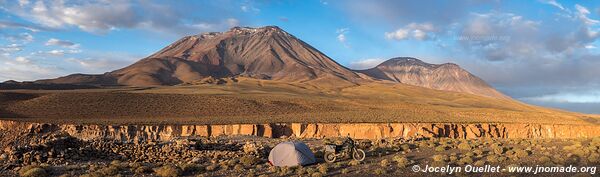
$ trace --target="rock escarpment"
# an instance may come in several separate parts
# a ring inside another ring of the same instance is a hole
[[[347,136],[360,139],[403,138],[428,137],[442,137],[466,139],[479,138],[580,138],[600,136],[600,126],[594,125],[573,125],[517,124],[495,123],[474,123],[470,124],[450,123],[353,123],[349,124],[335,123],[288,123],[266,124],[243,124],[221,125],[120,125],[116,126],[108,125],[86,125],[34,123],[14,121],[0,121],[0,131],[21,131],[25,133],[40,133],[58,131],[64,132],[83,140],[89,140],[102,138],[133,142],[146,141],[167,141],[182,137],[198,136],[209,137],[236,135],[248,135],[274,138],[294,136],[300,138],[321,138]]]

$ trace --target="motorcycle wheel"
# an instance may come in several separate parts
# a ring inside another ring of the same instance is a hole
[[[335,153],[331,152],[326,152],[324,155],[324,160],[329,163],[331,163],[335,162],[336,158],[336,157]]]
[[[366,156],[364,151],[360,149],[355,149],[352,155],[353,159],[358,161],[362,161],[365,159],[365,155]]]

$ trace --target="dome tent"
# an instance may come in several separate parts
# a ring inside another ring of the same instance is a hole
[[[271,150],[268,158],[270,163],[275,166],[290,166],[305,165],[312,164],[316,162],[315,156],[307,145],[302,142],[298,141],[289,141],[287,142],[283,142],[278,144]]]

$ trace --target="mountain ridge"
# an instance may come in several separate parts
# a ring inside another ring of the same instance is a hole
[[[453,91],[500,98],[504,98],[509,99],[509,97],[495,90],[494,88],[478,77],[463,69],[458,65],[453,63],[435,64],[426,63],[416,58],[410,57],[397,57],[385,61],[378,65],[372,68],[364,70],[356,70],[356,72],[362,73],[376,79],[384,80],[429,88],[438,90]]]
[[[440,64],[430,64],[413,57],[399,57],[388,60],[371,69],[363,70],[352,70],[340,64],[312,46],[280,28],[276,26],[266,26],[261,28],[241,27],[234,27],[224,32],[210,32],[187,36],[183,37],[158,51],[126,67],[99,75],[74,74],[53,79],[39,80],[34,83],[47,84],[51,83],[64,84],[115,85],[140,86],[173,85],[192,83],[205,78],[246,77],[269,80],[304,83],[318,87],[343,87],[383,80],[441,90],[462,92],[498,98],[508,98],[477,77],[455,64],[450,63]]]

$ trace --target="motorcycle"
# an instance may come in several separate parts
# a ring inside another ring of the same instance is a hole
[[[356,143],[352,138],[348,137],[347,137],[345,141],[341,145],[333,144],[326,144],[325,147],[324,159],[325,161],[330,163],[335,162],[335,161],[338,157],[342,157],[347,155],[350,154],[354,160],[361,161],[365,160],[365,152],[361,149],[357,148],[357,144]]]

